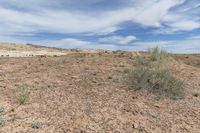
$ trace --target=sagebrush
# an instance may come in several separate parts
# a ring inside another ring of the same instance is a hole
[[[21,104],[23,104],[28,100],[29,96],[29,90],[28,85],[24,84],[19,84],[15,85],[15,88],[14,88],[16,95],[16,100]]]
[[[183,86],[183,82],[174,77],[166,66],[165,64],[168,58],[168,56],[167,52],[163,51],[162,51],[157,47],[152,49],[151,50],[148,57],[136,57],[134,60],[135,65],[138,66],[134,70],[130,72],[128,78],[129,78],[129,82],[130,88],[135,89],[144,89],[150,92],[160,96],[164,96],[169,97],[173,99],[183,98],[184,93]]]
[[[158,47],[153,48],[149,49],[149,51],[148,51],[150,54],[150,59],[153,61],[162,61],[166,60],[169,55],[169,53],[165,52],[167,51],[162,50]]]
[[[139,67],[130,73],[129,77],[130,83],[130,87],[136,89],[144,89],[152,93],[164,96],[169,97],[173,99],[182,98],[183,96],[183,82],[179,80],[172,76],[169,70],[153,68],[141,67]]]

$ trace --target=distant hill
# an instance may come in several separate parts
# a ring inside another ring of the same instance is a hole
[[[57,48],[53,48],[42,46],[31,44],[26,44],[10,43],[6,43],[2,42],[1,44],[0,42],[0,57],[25,57],[42,56],[58,56],[65,55],[69,52],[66,50]]]

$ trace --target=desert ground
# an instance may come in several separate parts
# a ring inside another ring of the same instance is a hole
[[[144,53],[136,52],[124,52],[120,51],[116,52],[109,51],[99,52],[82,52],[78,51],[72,52],[46,48],[34,48],[31,46],[17,46],[6,48],[3,44],[0,51],[0,65],[0,133],[79,133],[200,133],[200,55],[173,55],[170,62],[168,64],[173,75],[184,82],[185,95],[183,99],[174,100],[167,97],[158,97],[153,94],[143,90],[132,90],[127,83],[127,74],[126,70],[131,70],[135,68],[133,60],[136,56],[143,56]],[[29,95],[25,103],[21,104],[17,101],[15,87],[20,84],[26,84],[27,86]]]

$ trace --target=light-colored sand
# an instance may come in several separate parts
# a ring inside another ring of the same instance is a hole
[[[67,53],[66,51],[62,50],[60,50],[52,48],[37,47],[32,46],[28,45],[19,44],[11,43],[0,43],[0,57],[25,57],[42,56],[57,56],[66,55]]]
[[[12,51],[4,50],[0,50],[0,56],[3,57],[26,57],[41,56],[58,56],[65,55],[68,53],[64,52],[57,52],[51,51],[53,52],[43,50],[41,51]]]

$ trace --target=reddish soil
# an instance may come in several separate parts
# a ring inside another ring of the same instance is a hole
[[[175,58],[175,59],[179,61],[182,61],[186,64],[196,67],[200,68],[200,55],[177,55],[173,57]]]
[[[175,100],[167,98],[159,98],[154,95],[144,91],[132,91],[127,85],[125,69],[134,69],[132,61],[134,55],[128,53],[124,54],[116,53],[86,54],[76,53],[58,57],[51,57],[43,58],[39,57],[27,58],[8,58],[0,59],[0,107],[4,108],[5,114],[0,117],[6,122],[0,129],[0,133],[65,133],[69,132],[78,133],[112,133],[199,133],[200,126],[200,96],[197,95],[200,94],[200,68],[184,64],[185,60],[179,58],[178,62],[174,60],[170,63],[171,70],[175,76],[184,81],[185,85],[185,99]],[[15,98],[14,85],[23,83],[27,84],[30,90],[30,97],[24,105],[19,105]],[[32,125],[38,123],[38,127],[34,129]]]

